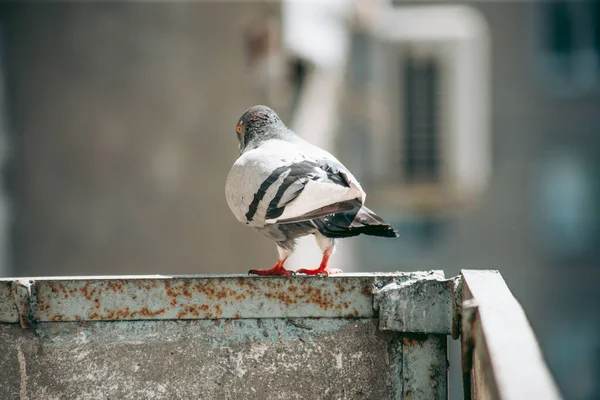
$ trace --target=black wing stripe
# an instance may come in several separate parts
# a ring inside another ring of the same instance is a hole
[[[257,211],[259,203],[264,197],[267,191],[278,179],[289,167],[288,165],[277,168],[273,171],[269,176],[261,185],[258,190],[255,194],[252,202],[249,207],[248,211],[245,216],[248,222],[252,221]]]
[[[302,175],[307,177],[307,179],[318,165],[314,161],[306,160],[301,162],[290,165],[290,172],[286,178],[285,177],[276,194],[269,204],[266,215],[267,219],[277,218],[283,214],[285,206],[279,207],[279,203],[284,194],[290,187],[294,183],[302,179]],[[304,187],[298,189],[298,193],[302,191]]]
[[[320,160],[318,166],[327,173],[329,179],[333,182],[339,185],[346,187],[350,187],[350,183],[346,174],[344,167],[338,163],[330,160]]]
[[[342,166],[337,163],[327,160],[320,160],[316,162],[311,160],[305,160],[293,164],[280,167],[274,170],[265,181],[261,184],[252,201],[245,216],[248,222],[253,220],[257,212],[259,204],[264,198],[268,189],[280,178],[283,173],[289,170],[289,174],[284,178],[274,197],[269,203],[265,218],[270,219],[277,218],[283,214],[286,205],[279,207],[279,203],[286,192],[294,183],[305,177],[309,179],[314,179],[318,178],[318,174],[314,168],[318,168],[326,172],[329,180],[334,183],[346,187],[350,186]],[[297,190],[298,195],[304,188],[303,186]]]

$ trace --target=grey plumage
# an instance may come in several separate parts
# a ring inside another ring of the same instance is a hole
[[[364,234],[377,236],[396,237],[398,232],[364,205],[365,194],[357,180],[337,159],[327,152],[304,141],[287,128],[273,110],[264,106],[256,106],[247,110],[240,119],[236,130],[240,148],[240,156],[231,169],[226,182],[226,198],[230,208],[238,220],[250,226],[276,242],[280,253],[279,268],[294,249],[295,239],[314,233],[324,253],[325,274],[327,260],[333,251],[334,239]]]

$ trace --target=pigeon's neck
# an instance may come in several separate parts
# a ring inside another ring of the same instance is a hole
[[[270,127],[264,127],[264,128],[255,130],[252,135],[245,144],[244,148],[241,150],[240,155],[248,151],[256,148],[267,141],[275,139],[292,142],[296,139],[296,135],[290,130],[284,126],[272,126]]]

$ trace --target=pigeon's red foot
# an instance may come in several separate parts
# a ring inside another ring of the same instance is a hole
[[[342,273],[342,270],[338,269],[321,268],[319,267],[320,268],[309,270],[311,269],[300,269],[295,272],[300,273],[308,275],[322,275],[326,276],[338,274]]]
[[[280,260],[270,269],[261,269],[249,270],[249,274],[264,276],[290,276],[296,274],[292,271],[286,270],[283,266],[284,260]]]
[[[331,269],[327,268],[328,263],[331,252],[327,250],[323,255],[323,257],[320,266],[316,269],[300,269],[295,272],[310,275],[322,275],[326,276],[343,273],[338,269]]]

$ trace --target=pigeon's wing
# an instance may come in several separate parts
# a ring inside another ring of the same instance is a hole
[[[284,173],[285,177],[281,182],[275,195],[268,204],[265,215],[265,223],[290,223],[304,221],[349,210],[354,207],[350,202],[356,199],[364,200],[364,193],[352,176],[340,163],[329,160],[312,160],[308,159],[289,165]]]
[[[243,155],[237,160],[229,174],[226,185],[226,196],[229,207],[239,221],[257,228],[263,227],[268,224],[299,222],[347,210],[352,207],[345,202],[358,199],[363,203],[365,195],[361,187],[348,170],[335,159],[308,156],[294,144],[273,140]]]

